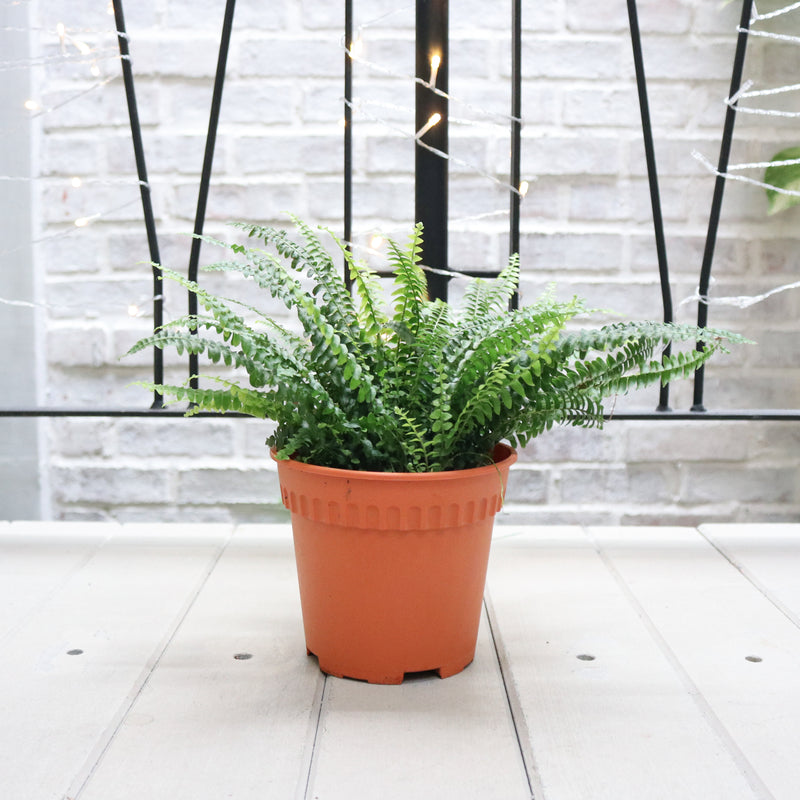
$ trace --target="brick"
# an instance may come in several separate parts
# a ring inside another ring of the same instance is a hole
[[[62,327],[49,331],[47,339],[47,351],[49,360],[64,366],[98,366],[108,361],[108,341],[106,331],[99,327],[93,326],[82,329],[74,327]]]
[[[181,470],[179,474],[178,489],[178,502],[196,505],[235,504],[263,504],[279,502],[280,495],[277,474],[274,469],[238,469],[230,467],[223,469],[208,468],[204,469]]]
[[[622,459],[624,443],[623,432],[618,429],[619,425],[611,424],[605,429],[583,429],[571,427],[558,427],[541,435],[528,444],[521,454],[521,458],[537,463],[546,462],[602,462],[617,463]]]
[[[534,469],[526,469],[521,466],[512,471],[509,476],[506,500],[511,503],[542,503],[546,501],[547,497],[549,476],[546,471]]]
[[[628,30],[628,18],[624,4],[616,4],[603,13],[597,13],[597,5],[590,0],[566,0],[566,14],[567,26],[571,31],[586,32],[622,32]]]
[[[684,489],[683,494],[686,500],[693,503],[735,501],[739,503],[774,503],[797,502],[797,488],[800,483],[800,476],[796,467],[780,469],[751,467],[746,471],[711,463],[706,465],[692,465],[688,466],[683,477]]]
[[[626,456],[632,462],[647,462],[660,461],[693,462],[706,460],[740,462],[745,461],[748,453],[748,439],[738,426],[715,423],[678,423],[666,421],[662,423],[631,423],[626,438]]]
[[[640,118],[640,111],[634,90],[632,86],[628,91],[616,90],[608,90],[603,88],[591,89],[580,88],[564,92],[563,111],[563,121],[567,126],[587,126],[592,125],[625,128],[629,128],[637,124]]]
[[[612,183],[587,183],[571,188],[569,214],[570,220],[621,220],[629,218],[631,214],[631,203],[624,186]]]
[[[178,30],[189,29],[208,29],[217,32],[221,27],[225,7],[214,0],[206,0],[186,2],[186,0],[170,0],[167,6],[165,24]],[[287,27],[289,0],[275,0],[270,3],[268,11],[261,7],[244,4],[236,7],[234,19],[234,35],[252,29],[278,30]]]
[[[103,506],[118,504],[156,504],[170,502],[168,470],[162,469],[121,467],[112,465],[105,467],[87,467],[75,465],[53,467],[50,471],[50,477],[54,498],[63,503],[96,503]]]
[[[184,419],[146,420],[133,420],[121,422],[116,428],[117,449],[120,454],[128,456],[137,455],[141,457],[184,456],[196,458],[230,456],[233,452],[234,420],[217,422],[197,418]]]
[[[587,147],[583,137],[549,137],[536,138],[525,136],[523,142],[526,169],[535,175],[617,175],[620,170],[622,153],[618,139],[607,137],[594,137],[591,147]]]
[[[113,424],[110,420],[54,418],[49,425],[49,433],[50,447],[64,457],[101,457],[109,455],[112,449],[112,434]]]
[[[696,79],[701,65],[703,80],[730,80],[735,42],[732,36],[730,43],[722,44],[711,42],[694,43],[686,37],[668,36],[659,36],[648,37],[645,58],[645,67],[648,80],[654,79],[685,80],[690,81]]]
[[[282,218],[286,210],[299,208],[300,186],[284,182],[275,183],[243,184],[234,183],[216,184],[211,187],[208,200],[207,219],[220,221],[255,220],[262,222],[278,221]],[[193,221],[197,202],[197,185],[187,183],[175,186],[176,216],[187,221]]]
[[[336,38],[292,37],[291,38],[253,39],[241,43],[238,56],[238,72],[244,76],[257,76],[291,78],[328,77],[332,74],[341,74],[343,53]]]
[[[102,91],[84,93],[86,89],[85,82],[68,89],[49,90],[42,94],[41,104],[44,109],[54,109],[43,117],[44,128],[48,132],[56,130],[83,128],[95,131],[100,127],[109,126],[124,126],[130,124],[121,81],[104,87]],[[141,125],[153,125],[158,122],[157,89],[140,82],[136,88],[137,101]]]
[[[51,280],[46,287],[46,301],[54,318],[67,319],[71,317],[90,318],[105,316],[120,318],[126,315],[131,302],[137,302],[140,298],[152,296],[150,281],[112,280],[86,279],[88,280]]]
[[[624,503],[631,504],[647,497],[650,501],[654,500],[674,502],[678,488],[678,472],[671,464],[650,468],[637,465],[630,465],[613,468],[558,468],[555,480],[560,501],[568,503]]]
[[[256,136],[240,137],[235,141],[237,166],[244,175],[255,174],[282,174],[288,172],[302,173],[306,175],[312,175],[320,173],[336,173],[341,170],[343,162],[343,146],[338,137],[283,133],[273,136]]]
[[[596,80],[617,78],[621,71],[622,58],[623,48],[621,42],[602,41],[589,38],[575,37],[553,40],[533,36],[523,38],[522,53],[522,78],[575,79]]]
[[[521,250],[526,253],[532,267],[537,270],[542,269],[600,271],[618,266],[621,259],[622,240],[618,235],[589,233],[584,235],[549,234],[521,237]]]

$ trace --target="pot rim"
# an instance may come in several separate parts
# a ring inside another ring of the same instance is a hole
[[[353,479],[361,478],[371,480],[396,481],[437,481],[458,480],[468,476],[477,476],[490,471],[494,471],[503,466],[510,466],[517,461],[517,452],[512,446],[504,442],[499,442],[492,450],[493,463],[483,466],[471,468],[433,472],[383,472],[329,467],[297,461],[293,458],[285,459],[277,459],[275,447],[270,449],[270,455],[277,464],[304,472],[334,477],[338,476]]]

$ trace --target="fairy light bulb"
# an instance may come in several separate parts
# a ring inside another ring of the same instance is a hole
[[[75,188],[80,188],[82,185],[82,179],[78,176],[73,176],[70,180],[70,185]]]
[[[430,63],[431,70],[430,75],[430,79],[429,83],[431,87],[435,87],[441,62],[441,55],[437,53],[431,54]]]
[[[426,123],[416,132],[415,138],[419,139],[432,128],[441,121],[441,114],[435,111],[430,117]]]
[[[520,197],[524,197],[527,195],[529,188],[529,181],[523,180],[520,184],[518,189]]]
[[[127,312],[130,317],[135,317],[139,315],[139,309],[138,305],[134,304],[130,304],[128,307]]]
[[[40,109],[40,105],[37,101],[32,99],[29,99],[24,102],[24,108],[29,111],[36,111]]]
[[[379,234],[376,234],[371,237],[369,246],[373,250],[377,250],[381,248],[384,243],[384,237]]]
[[[363,40],[359,35],[351,43],[349,51],[348,51],[351,59],[356,59],[360,57],[363,53],[364,45]]]

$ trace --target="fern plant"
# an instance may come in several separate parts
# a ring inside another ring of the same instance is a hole
[[[509,302],[519,282],[519,259],[513,256],[497,280],[471,280],[458,307],[427,298],[425,274],[420,262],[422,228],[417,224],[407,245],[388,243],[395,287],[389,305],[373,270],[353,259],[348,249],[331,234],[349,269],[352,292],[316,231],[293,217],[301,236],[299,244],[279,229],[240,224],[250,237],[264,240],[264,249],[203,239],[230,249],[235,257],[209,265],[206,270],[239,273],[292,310],[303,333],[278,324],[255,307],[215,295],[178,274],[165,269],[163,275],[196,293],[204,313],[175,320],[135,344],[130,354],[152,346],[205,355],[212,362],[237,367],[241,380],[213,379],[208,389],[169,385],[147,386],[190,406],[188,410],[236,411],[278,423],[267,443],[281,459],[293,457],[304,462],[351,469],[402,472],[453,470],[487,463],[494,446],[503,439],[519,447],[556,424],[596,427],[604,423],[603,399],[649,384],[688,376],[728,342],[744,341],[726,332],[650,322],[628,322],[568,333],[566,325],[585,310],[582,300],[557,301],[551,291],[526,307],[509,312]],[[703,346],[661,357],[667,342],[700,340]]]

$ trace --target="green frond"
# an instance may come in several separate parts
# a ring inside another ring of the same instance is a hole
[[[398,327],[405,327],[415,334],[425,304],[428,300],[427,283],[424,272],[420,264],[422,247],[422,224],[418,222],[413,231],[406,248],[402,250],[393,240],[388,243],[390,263],[395,273],[394,290],[392,295],[395,305],[394,323]]]
[[[394,272],[391,310],[373,270],[354,259],[347,246],[327,231],[344,264],[328,254],[317,231],[293,217],[298,242],[286,230],[243,224],[237,226],[265,245],[258,248],[200,237],[229,251],[234,257],[208,265],[207,270],[237,275],[285,305],[294,321],[282,326],[258,308],[258,302],[221,297],[165,268],[162,275],[196,294],[202,312],[172,320],[131,347],[130,354],[152,346],[205,356],[211,363],[229,365],[232,377],[202,379],[208,386],[147,386],[174,400],[189,404],[189,411],[235,412],[276,421],[267,444],[276,448],[279,457],[344,468],[393,471],[448,470],[485,464],[494,446],[504,439],[521,446],[556,425],[602,426],[605,398],[653,384],[689,376],[713,355],[746,340],[723,331],[651,322],[623,322],[592,329],[566,331],[572,320],[586,310],[582,300],[558,301],[551,289],[530,305],[511,311],[508,303],[519,283],[519,259],[514,256],[495,281],[470,280],[459,308],[428,298],[426,276],[421,263],[421,225],[416,225],[406,246],[389,242],[389,259]],[[681,351],[664,355],[666,344],[692,342]],[[343,280],[342,265],[348,269],[352,287]]]

